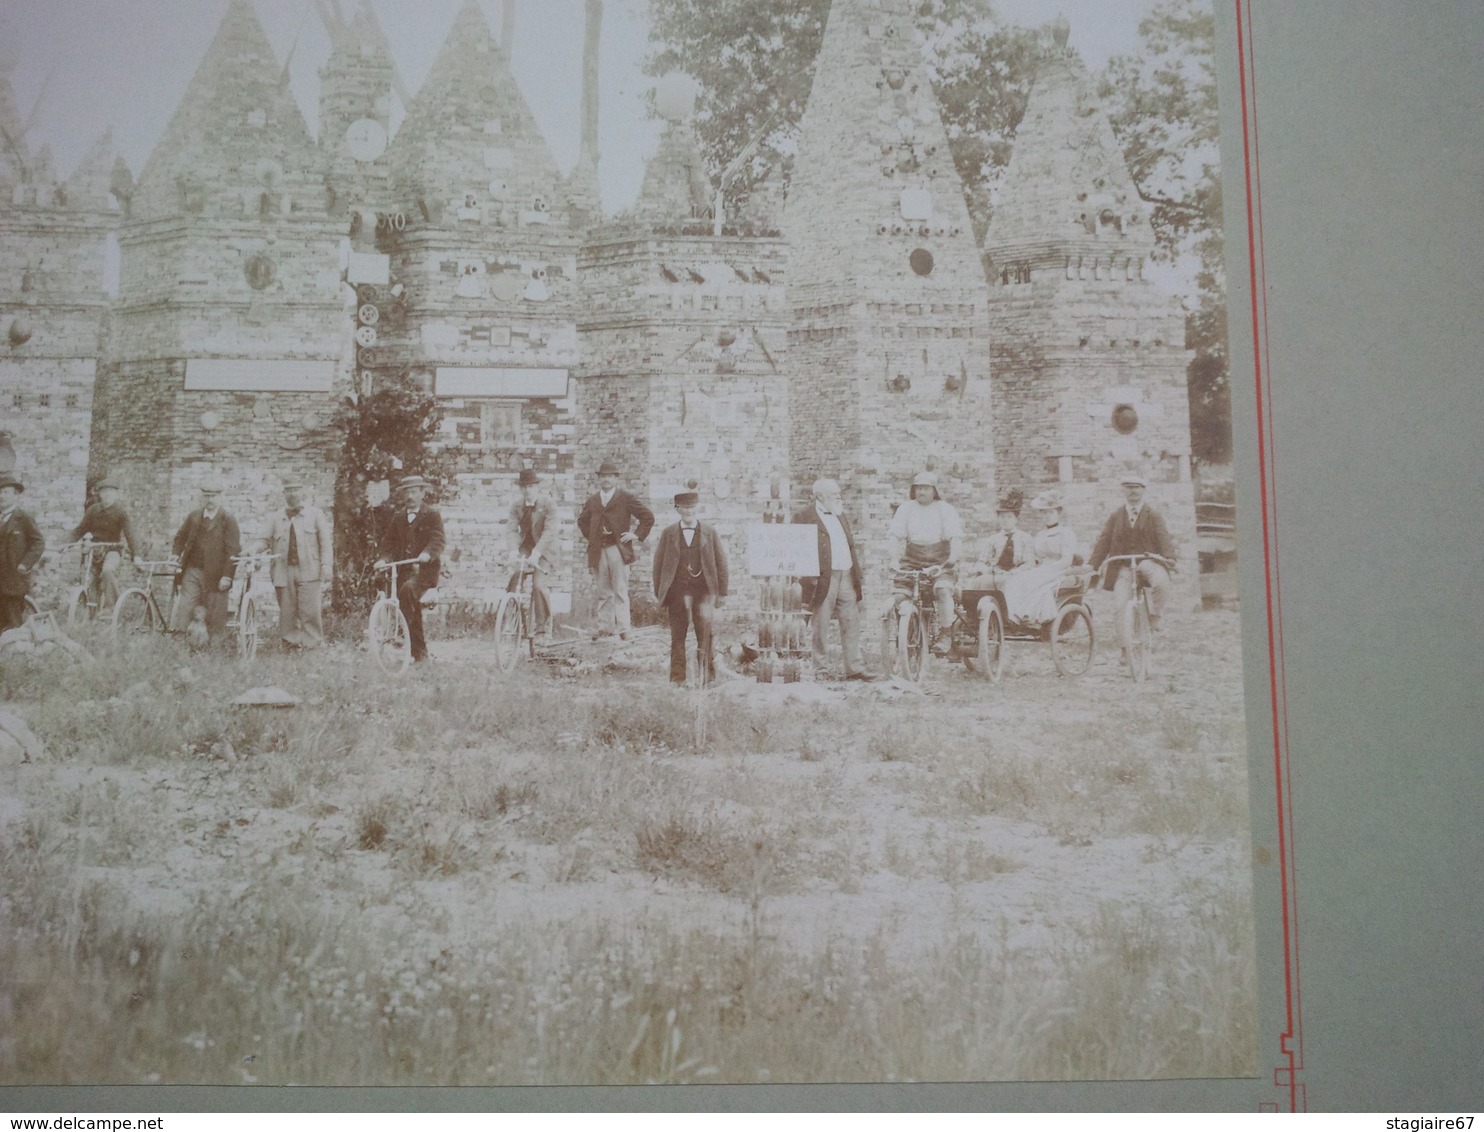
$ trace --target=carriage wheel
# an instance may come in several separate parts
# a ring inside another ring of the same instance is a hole
[[[396,601],[390,598],[383,598],[374,605],[370,615],[369,632],[370,645],[378,665],[384,670],[395,674],[404,671],[410,662],[410,633],[405,619]]]
[[[78,586],[73,590],[67,605],[67,623],[69,627],[78,627],[85,623],[89,618],[91,610],[88,601],[88,589],[84,586]]]
[[[259,640],[258,614],[256,601],[250,593],[243,600],[239,611],[238,640],[239,655],[245,661],[250,661],[255,657]]]
[[[142,589],[129,589],[122,594],[115,605],[112,615],[112,630],[115,637],[119,639],[146,634],[154,629],[154,615],[148,596]]]
[[[1059,608],[1050,628],[1050,645],[1053,661],[1060,675],[1074,679],[1086,673],[1091,665],[1094,652],[1094,634],[1090,615],[1086,607],[1080,603],[1070,603]]]
[[[913,683],[921,684],[925,675],[928,644],[926,627],[921,613],[916,607],[912,607],[898,619],[898,635],[902,674]]]
[[[1003,671],[1004,626],[998,606],[993,597],[987,596],[980,599],[978,610],[978,645],[977,668],[981,676],[992,682],[999,682]]]
[[[1150,624],[1147,597],[1141,596],[1134,602],[1129,654],[1129,661],[1132,677],[1135,682],[1143,682],[1150,674],[1152,647],[1152,630]]]
[[[519,659],[524,633],[523,620],[518,596],[514,594],[504,594],[501,599],[495,619],[495,662],[497,669],[503,672],[511,671]]]

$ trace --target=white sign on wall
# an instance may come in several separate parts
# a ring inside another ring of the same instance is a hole
[[[438,367],[435,376],[435,396],[442,397],[500,398],[523,397],[565,397],[568,389],[568,370],[563,368],[496,367]]]
[[[801,577],[817,577],[819,573],[818,543],[817,528],[812,524],[773,524],[757,523],[747,525],[747,556],[749,574],[756,577],[783,575]]]
[[[332,386],[335,362],[327,359],[275,360],[204,358],[187,359],[184,390],[295,392],[328,393]]]

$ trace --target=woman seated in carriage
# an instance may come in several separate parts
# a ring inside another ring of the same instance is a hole
[[[1035,497],[1030,505],[1043,527],[1034,537],[1031,547],[1034,565],[1012,570],[1000,578],[1008,620],[1038,626],[1055,618],[1058,604],[1057,597],[1068,572],[1079,560],[1076,534],[1064,521],[1063,497],[1059,491],[1049,490]]]

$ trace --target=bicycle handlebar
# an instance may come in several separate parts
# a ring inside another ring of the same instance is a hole
[[[396,567],[409,565],[420,564],[421,560],[417,558],[393,562],[389,562],[375,568],[382,571]]]

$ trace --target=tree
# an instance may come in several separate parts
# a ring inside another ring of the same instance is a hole
[[[1185,257],[1196,257],[1197,308],[1187,320],[1187,344],[1196,354],[1188,370],[1193,454],[1199,463],[1226,462],[1231,458],[1229,370],[1227,356],[1226,290],[1218,136],[1214,19],[1208,4],[1198,0],[1164,0],[1139,26],[1143,44],[1139,54],[1114,57],[1105,71],[1101,93],[1110,106],[1110,118],[1141,196],[1153,206],[1151,219],[1161,259],[1171,263]]]
[[[389,498],[373,504],[367,494],[377,484],[394,483],[404,476],[421,475],[434,485],[433,497],[447,500],[455,489],[453,457],[439,445],[439,416],[436,402],[410,377],[404,374],[380,380],[374,393],[357,398],[345,398],[333,419],[342,441],[336,482],[334,511],[335,569],[334,609],[345,614],[363,613],[374,600],[385,578],[373,570],[379,537],[393,505]]]

